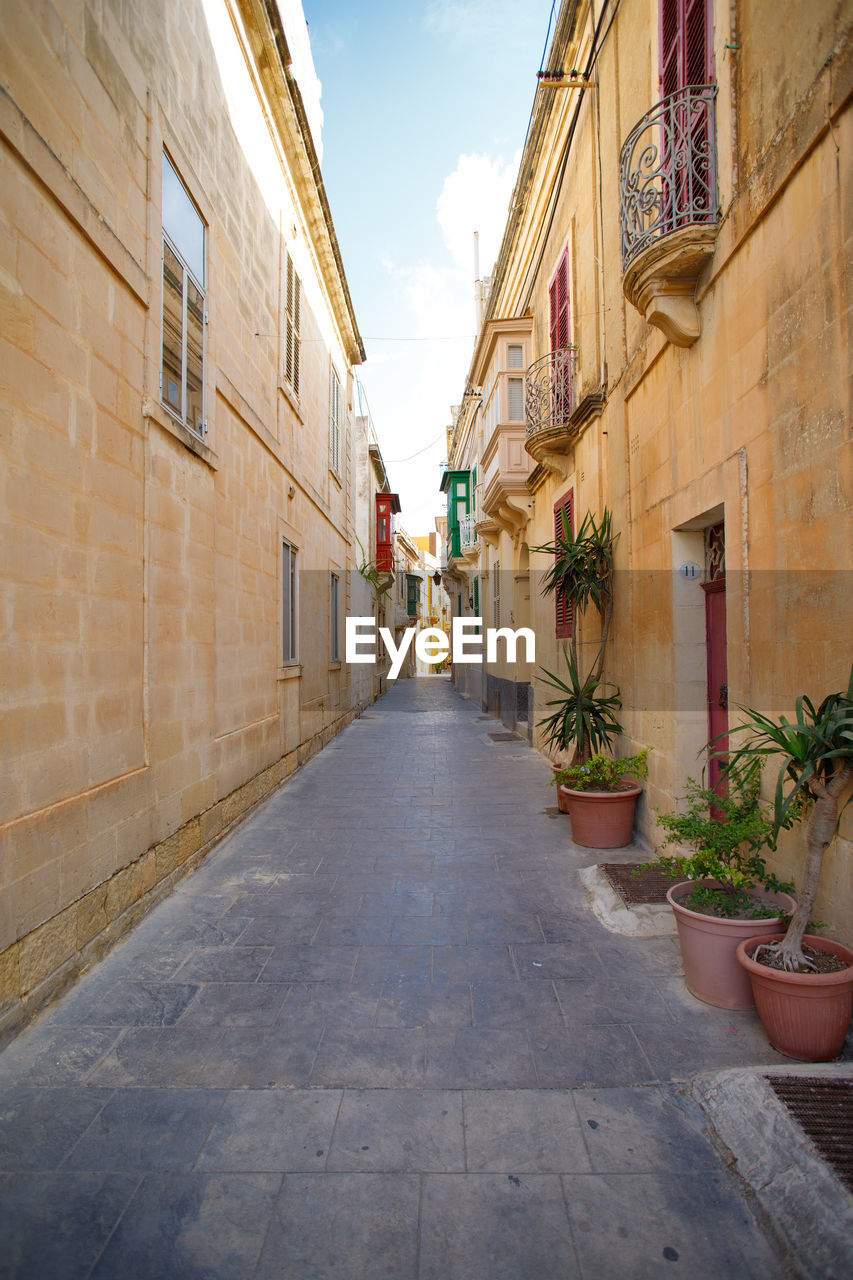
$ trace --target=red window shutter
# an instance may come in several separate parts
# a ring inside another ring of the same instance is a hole
[[[570,306],[568,264],[568,249],[564,253],[549,287],[550,339],[551,351],[566,349],[570,344]]]
[[[661,0],[660,21],[660,77],[662,98],[690,85],[713,83],[713,24],[711,0]]]
[[[573,630],[573,604],[558,592],[555,592],[555,612],[556,638],[571,638]],[[567,529],[573,529],[573,490],[569,490],[554,506],[555,547],[563,534],[564,522]]]

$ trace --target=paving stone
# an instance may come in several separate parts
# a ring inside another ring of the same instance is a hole
[[[542,1173],[589,1172],[592,1167],[572,1092],[553,1090],[497,1090],[465,1091],[463,1097],[465,1120],[467,1167],[469,1172]]]
[[[696,1170],[703,1168],[718,1169],[719,1161],[707,1135],[703,1114],[696,1104],[685,1098],[656,1089],[590,1089],[574,1091],[574,1099],[593,1169],[602,1173],[651,1171]]]
[[[722,1173],[705,1170],[697,1173],[628,1173],[601,1175],[566,1175],[562,1177],[569,1217],[586,1277],[630,1276],[632,1280],[657,1280],[671,1271],[708,1280],[730,1280],[734,1276],[748,1280],[763,1280],[785,1274],[785,1268],[755,1224],[738,1185]]]
[[[305,1172],[324,1169],[328,1159],[332,1133],[340,1110],[342,1094],[339,1090],[242,1090],[228,1095],[197,1161],[196,1168],[203,1171],[236,1171]]]
[[[377,1027],[436,1027],[453,1028],[470,1027],[472,1022],[471,990],[469,984],[410,980],[385,982],[382,989],[382,996],[376,1022]]]
[[[580,1276],[559,1179],[555,1176],[522,1174],[516,1175],[467,1174],[463,1175],[426,1176],[423,1181],[420,1280],[445,1280],[449,1277],[486,1277],[490,1280],[574,1280]],[[600,1271],[601,1276],[618,1274]]]
[[[327,1030],[319,1047],[310,1079],[311,1086],[395,1088],[400,1087],[423,1087],[425,1066],[425,1032],[419,1029],[365,1029],[354,1027],[335,1027]]]
[[[183,1280],[242,1280],[253,1275],[273,1212],[282,1176],[273,1174],[197,1174],[163,1173],[145,1176],[92,1273],[93,1280],[161,1280],[165,1277],[179,1277]]]
[[[116,1174],[85,1174],[60,1172],[0,1176],[0,1275],[9,1280],[81,1280],[87,1277],[139,1183],[138,1175]]]
[[[208,947],[196,949],[174,976],[177,982],[255,982],[272,954],[274,948],[266,947],[233,946],[229,947]]]
[[[456,1088],[535,1087],[537,1080],[526,1032],[522,1030],[494,1030],[475,1028],[454,1030],[428,1030],[426,1084],[434,1088]]]
[[[334,1174],[286,1174],[254,1280],[297,1280],[390,1280],[415,1280],[418,1273],[418,1228],[420,1181],[417,1175],[398,1174],[342,1173]]]
[[[55,1171],[112,1095],[112,1090],[78,1087],[40,1088],[26,1084],[16,1084],[0,1091],[0,1172]]]
[[[382,1089],[348,1090],[344,1094],[328,1161],[329,1171],[414,1172],[464,1172],[465,1160],[461,1094],[457,1091],[432,1090],[428,1091]]]
[[[222,1106],[226,1094],[210,1089],[126,1089],[116,1091],[99,1112],[68,1156],[64,1167],[75,1170],[97,1172],[110,1171],[125,1172],[191,1168],[210,1128]]]
[[[290,988],[288,984],[267,982],[259,983],[235,982],[210,982],[199,989],[195,999],[182,1014],[180,1020],[180,1026],[219,1027],[252,1027],[271,1026],[277,1019]]]
[[[287,1025],[297,1036],[301,1025],[321,1023],[326,1026],[371,1026],[375,1023],[380,1002],[381,982],[363,982],[355,981],[350,983],[298,983],[292,984],[278,1020],[281,1026]]]

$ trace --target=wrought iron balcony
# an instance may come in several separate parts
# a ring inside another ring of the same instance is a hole
[[[459,523],[460,535],[460,546],[463,552],[476,547],[478,543],[478,537],[475,527],[476,521],[478,517],[472,513],[461,518]]]
[[[577,349],[572,346],[548,353],[528,367],[525,382],[525,418],[527,442],[541,433],[564,429],[568,426],[575,407],[575,370]]]
[[[620,162],[620,207],[623,268],[627,268],[635,257],[657,241],[686,226],[716,224],[718,217],[715,111],[716,85],[690,86],[670,95],[647,112],[629,134],[622,148]]]

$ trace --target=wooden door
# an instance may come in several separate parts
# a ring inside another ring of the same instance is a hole
[[[728,708],[725,577],[723,576],[703,585],[705,596],[707,662],[707,689],[709,742],[728,732]],[[721,762],[713,756],[709,761],[709,786],[718,791],[720,784]],[[716,743],[713,750],[726,752],[728,748],[728,738],[724,737]]]

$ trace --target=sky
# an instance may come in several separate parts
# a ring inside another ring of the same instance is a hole
[[[473,231],[479,231],[481,275],[488,275],[497,254],[528,124],[551,17],[553,0],[303,0],[315,67],[322,85],[324,179],[367,359],[358,371],[393,487],[401,494],[401,525],[414,536],[434,529],[434,516],[444,512],[444,498],[438,491],[452,405],[461,399],[475,338]]]

